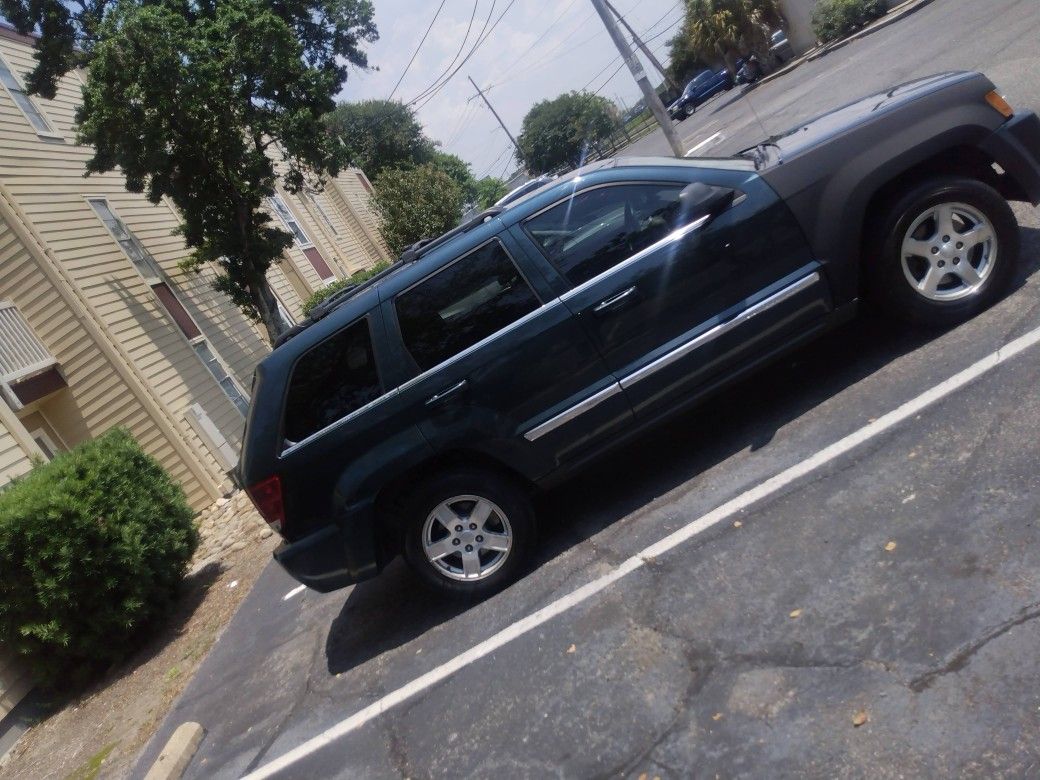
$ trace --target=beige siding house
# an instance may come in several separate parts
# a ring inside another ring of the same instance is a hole
[[[0,488],[28,472],[35,458],[49,458],[116,425],[126,427],[183,487],[192,506],[200,510],[231,489],[228,473],[237,458],[253,368],[269,349],[264,332],[211,286],[217,272],[209,267],[196,274],[177,267],[188,251],[175,232],[180,220],[174,208],[127,192],[120,174],[83,176],[90,149],[75,144],[74,115],[83,82],[75,72],[63,78],[54,101],[27,97],[22,88],[24,75],[33,65],[31,40],[0,27]],[[369,207],[367,179],[358,171],[345,171],[321,193],[278,193],[268,206],[297,241],[272,268],[268,278],[287,317],[297,319],[306,298],[325,284],[388,258]],[[0,718],[24,692],[25,679],[0,650]]]

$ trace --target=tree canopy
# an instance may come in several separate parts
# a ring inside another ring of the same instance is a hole
[[[608,99],[587,92],[570,92],[535,104],[524,118],[518,142],[522,161],[531,172],[547,173],[563,166],[579,167],[593,144],[610,136],[617,126],[616,108]]]
[[[680,89],[684,88],[687,82],[698,72],[708,67],[711,60],[717,61],[716,57],[705,58],[704,53],[694,47],[689,37],[681,32],[668,42],[669,50],[669,63],[666,68],[669,74]]]
[[[425,164],[417,167],[387,170],[375,183],[374,204],[380,218],[380,233],[392,253],[398,254],[410,245],[422,239],[436,237],[455,227],[461,219],[464,198],[460,187],[446,172],[431,164]]]
[[[186,3],[181,0],[0,0],[0,11],[23,32],[38,31],[37,64],[26,85],[42,95],[53,94],[56,79],[76,64],[88,67],[83,103],[77,113],[80,142],[94,147],[87,174],[121,169],[129,191],[146,193],[153,203],[168,196],[183,215],[182,233],[192,253],[184,264],[191,269],[212,261],[222,270],[216,286],[247,312],[263,321],[272,340],[285,328],[264,274],[293,238],[274,223],[263,207],[279,176],[288,191],[320,186],[348,162],[345,150],[324,124],[351,67],[368,64],[361,44],[377,40],[370,0],[223,0],[207,3]]]
[[[476,203],[477,195],[477,181],[473,176],[469,164],[456,155],[444,152],[438,151],[433,155],[432,164],[446,174],[459,185],[464,202],[468,204]]]
[[[341,102],[327,118],[329,127],[342,142],[350,164],[363,170],[374,181],[386,170],[413,166],[431,162],[434,158],[436,146],[425,134],[412,109],[398,101],[378,100],[366,100],[358,102]]]
[[[476,193],[475,205],[480,209],[485,209],[489,208],[500,199],[507,194],[508,189],[505,183],[501,179],[490,176],[486,176],[476,181]]]
[[[730,72],[735,72],[735,61],[741,55],[753,51],[764,51],[768,49],[769,31],[771,27],[779,27],[782,21],[778,0],[685,0],[686,13],[679,38],[685,40],[685,49],[704,60],[711,61],[721,56]]]

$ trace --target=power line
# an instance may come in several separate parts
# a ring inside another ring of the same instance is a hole
[[[474,0],[474,4],[464,37],[459,47],[452,60],[445,69],[445,71],[451,68],[459,58],[469,38],[469,36],[480,0]],[[492,3],[492,9],[493,11],[494,2]]]
[[[462,42],[452,61],[441,72],[433,81],[420,91],[416,98],[409,102],[409,105],[413,104],[435,87],[438,83],[448,72],[458,59],[468,40],[474,17],[480,0],[475,0],[470,22]],[[497,0],[492,0],[487,17],[484,21],[481,29],[476,39],[478,43],[481,37],[487,29],[493,15]]]
[[[511,144],[489,165],[486,167],[481,175],[476,177],[477,179],[481,179],[490,174],[493,169],[495,168],[505,155],[514,150]]]
[[[557,51],[567,40],[566,38],[547,52],[542,60],[526,67],[520,72],[498,81],[487,87],[485,91],[489,92],[516,80],[527,76],[532,72],[572,53],[579,48],[602,37],[602,30],[598,28],[595,33],[570,47],[567,51],[554,56],[553,52]],[[653,40],[677,26],[683,19],[685,15],[684,9],[673,7],[642,33],[645,41]],[[649,38],[645,37],[672,13],[677,10],[681,12],[679,18],[670,22],[663,31]],[[619,57],[615,56],[612,60],[591,79],[590,83],[617,61]]]
[[[442,0],[436,11],[432,20],[423,35],[404,70],[387,99],[390,100],[405,77],[429,34],[446,2],[446,0]]]
[[[511,0],[506,7],[495,21],[491,28],[479,38],[466,56],[433,90],[428,96],[423,96],[423,103],[416,107],[420,109],[430,102],[443,87],[447,85],[450,81],[491,35],[509,11],[515,4],[518,0]],[[421,98],[417,98],[410,103],[413,104]]]
[[[582,91],[586,89],[602,75],[608,69],[622,57],[620,55],[616,55],[599,71],[578,91]],[[659,32],[652,36],[646,37],[646,33],[643,34],[645,43],[655,40],[665,34],[681,22],[683,17],[680,17],[680,19],[676,20]],[[670,10],[647,30],[647,32],[666,18],[674,9]],[[620,66],[615,74],[620,70]],[[603,84],[609,83],[609,80]],[[602,85],[599,89],[603,89]]]

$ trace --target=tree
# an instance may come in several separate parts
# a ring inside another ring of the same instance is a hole
[[[430,163],[412,168],[386,170],[375,183],[374,205],[380,218],[380,233],[391,252],[398,254],[410,245],[422,239],[436,237],[456,226],[462,217],[463,195],[458,184],[442,170]]]
[[[782,19],[777,0],[686,0],[686,14],[680,35],[688,41],[689,49],[706,61],[721,56],[732,74],[736,72],[736,59],[742,54],[752,51],[763,52],[768,49],[769,28],[780,26]]]
[[[433,154],[432,164],[446,174],[459,185],[463,199],[466,204],[474,203],[477,197],[477,183],[471,172],[469,164],[456,155],[440,151]]]
[[[221,270],[216,286],[248,314],[261,320],[273,341],[285,327],[265,275],[272,262],[292,243],[292,236],[274,225],[262,206],[275,190],[277,162],[285,189],[319,188],[348,161],[341,145],[328,131],[322,117],[334,108],[333,98],[346,80],[348,67],[368,64],[360,45],[377,39],[370,0],[224,0],[202,3],[179,0],[0,0],[0,11],[25,33],[38,28],[37,65],[26,83],[42,95],[53,94],[56,79],[76,64],[89,66],[82,106],[77,110],[78,141],[94,147],[87,174],[121,169],[129,191],[144,192],[153,203],[167,196],[181,212],[184,240],[192,252],[182,265],[196,269],[211,261]]]
[[[702,52],[694,48],[689,37],[682,31],[668,42],[669,50],[669,63],[666,68],[673,81],[682,88],[696,73],[711,66],[705,60]]]
[[[433,160],[436,151],[434,143],[424,135],[422,127],[417,120],[412,109],[399,102],[384,100],[368,100],[354,103],[340,103],[327,118],[328,124],[334,134],[342,141],[350,164],[361,169],[374,181],[386,170],[424,164]]]
[[[562,166],[577,167],[581,165],[591,145],[610,136],[617,126],[616,109],[608,99],[586,92],[571,92],[535,104],[524,118],[518,142],[523,163],[533,172],[547,173]]]
[[[502,180],[491,176],[488,176],[476,181],[476,186],[477,194],[475,200],[477,207],[481,209],[486,209],[492,206],[508,192],[506,185]]]

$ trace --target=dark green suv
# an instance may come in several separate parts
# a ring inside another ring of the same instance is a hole
[[[450,593],[479,597],[503,585],[519,573],[536,540],[531,491],[558,481],[618,443],[851,316],[862,291],[907,322],[951,326],[993,302],[1013,280],[1020,236],[1007,199],[1040,202],[1040,119],[1028,112],[1015,115],[983,75],[958,72],[908,84],[843,108],[732,158],[704,160],[610,160],[551,183],[504,209],[492,210],[436,241],[414,247],[384,274],[325,303],[258,366],[238,476],[265,518],[286,540],[275,556],[299,581],[324,592],[372,576],[400,552],[425,581]]]

